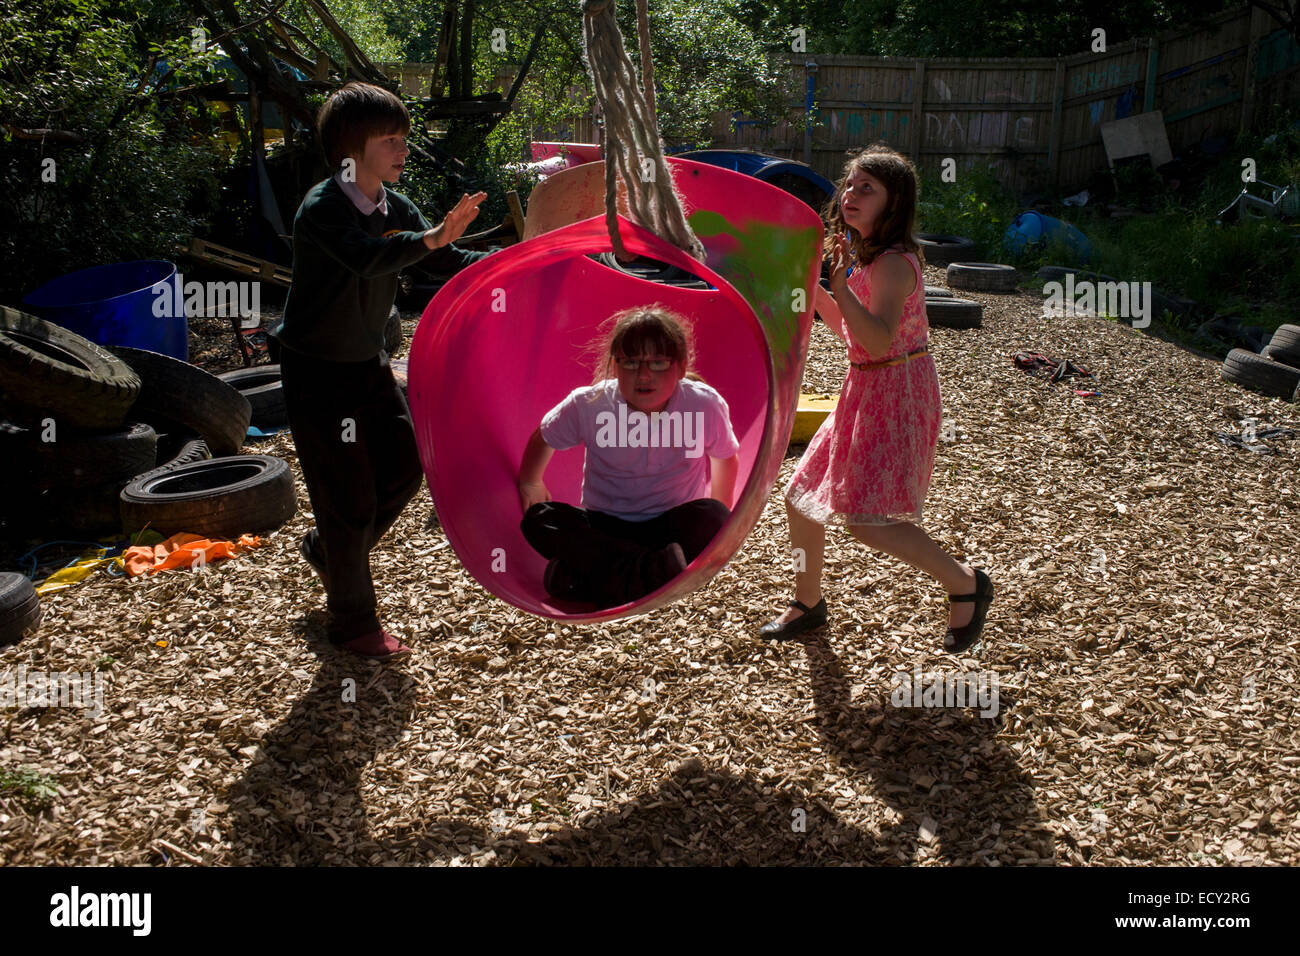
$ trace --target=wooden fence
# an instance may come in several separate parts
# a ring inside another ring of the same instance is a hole
[[[1207,137],[1230,136],[1251,126],[1263,107],[1300,101],[1300,47],[1262,11],[1246,7],[1223,13],[1198,30],[1107,45],[1107,51],[1056,58],[987,58],[921,59],[883,57],[798,55],[790,58],[801,89],[810,74],[816,91],[809,137],[790,120],[769,127],[737,115],[715,118],[714,147],[752,149],[803,160],[831,179],[837,178],[848,151],[879,139],[911,155],[922,169],[938,174],[945,158],[955,159],[959,170],[987,161],[1005,185],[1019,192],[1079,186],[1107,163],[1100,133],[1101,123],[1160,109],[1173,153]],[[791,104],[794,117],[804,115],[805,100]]]
[[[919,59],[891,57],[790,55],[790,67],[801,92],[811,75],[815,102],[807,132],[796,120],[805,114],[805,98],[791,104],[790,119],[770,126],[737,114],[717,114],[712,129],[714,148],[751,149],[803,160],[831,179],[837,178],[848,151],[880,139],[910,155],[924,171],[939,174],[944,159],[953,158],[959,170],[984,162],[993,167],[1003,184],[1020,193],[1081,186],[1107,163],[1100,133],[1101,123],[1160,109],[1173,153],[1208,137],[1229,137],[1248,128],[1272,104],[1300,102],[1300,47],[1261,10],[1243,6],[1223,13],[1194,30],[1107,44],[1107,51],[1054,58],[971,58]],[[578,109],[567,126],[534,132],[537,139],[596,143],[599,135],[592,112]],[[426,96],[432,64],[383,64],[410,96]],[[512,77],[504,72],[496,81],[503,90]],[[574,91],[575,107],[587,97],[581,89]]]

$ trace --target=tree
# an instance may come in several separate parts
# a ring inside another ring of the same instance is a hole
[[[1062,56],[1087,50],[1094,28],[1104,29],[1110,43],[1193,25],[1214,14],[1237,5],[1237,0],[1116,0],[1100,5],[1087,0],[1060,0],[1054,4],[1029,6],[1018,0],[859,0],[840,12],[831,5],[800,2],[746,0],[742,5],[748,25],[771,35],[793,26],[806,27],[809,52],[937,57],[980,56]],[[1295,5],[1295,0],[1263,0],[1275,4]]]
[[[8,198],[0,234],[0,254],[6,263],[1,291],[12,302],[42,282],[68,271],[110,261],[169,254],[174,245],[187,239],[214,196],[222,156],[202,143],[207,113],[195,104],[160,97],[165,85],[203,78],[203,63],[190,57],[190,32],[174,3],[158,2],[128,5],[110,0],[0,0],[0,137],[0,187]],[[162,63],[186,64],[168,71]]]
[[[1251,0],[1251,6],[1264,10],[1281,26],[1288,31],[1294,41],[1300,45],[1300,0]]]

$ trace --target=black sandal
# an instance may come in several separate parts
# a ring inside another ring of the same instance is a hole
[[[797,600],[791,600],[788,605],[799,609],[804,613],[799,617],[784,623],[778,623],[773,620],[759,628],[759,637],[770,640],[786,640],[823,626],[827,623],[828,617],[826,601],[823,597],[816,605],[810,607]]]
[[[978,640],[982,633],[988,608],[992,601],[994,590],[990,579],[981,569],[974,569],[976,580],[976,590],[973,594],[947,596],[950,602],[975,602],[975,608],[971,621],[966,625],[958,629],[948,628],[944,638],[944,651],[955,654],[964,651]]]

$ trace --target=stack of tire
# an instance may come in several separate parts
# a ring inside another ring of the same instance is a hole
[[[285,429],[289,426],[281,380],[280,367],[277,363],[235,370],[221,374],[217,377],[235,389],[248,401],[251,411],[250,424],[266,434]],[[391,355],[404,344],[404,334],[398,310],[395,305],[391,310],[384,331],[385,350]]]
[[[1300,402],[1300,325],[1284,324],[1277,329],[1268,343],[1258,354],[1244,348],[1234,348],[1227,354],[1221,372],[1222,379],[1269,396]]]
[[[296,498],[288,463],[275,457],[239,454],[251,416],[250,403],[233,387],[201,369],[163,354],[122,347],[104,348],[55,325],[13,309],[0,306],[0,442],[10,454],[0,498],[0,517],[11,536],[46,537],[56,533],[86,536],[135,532],[146,526],[167,536],[181,531],[222,538],[277,528],[296,512]]]
[[[926,264],[947,267],[946,280],[949,287],[955,289],[975,289],[987,291],[977,276],[973,285],[963,285],[963,280],[968,273],[976,273],[979,269],[967,269],[965,263],[976,258],[975,242],[969,238],[946,234],[918,233],[919,239]],[[972,300],[954,297],[949,289],[927,286],[925,304],[929,326],[961,330],[982,328],[982,304]],[[1012,270],[1012,284],[1014,289],[1014,270]],[[976,263],[976,267],[988,264]]]

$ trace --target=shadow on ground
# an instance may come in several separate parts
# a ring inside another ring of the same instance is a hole
[[[877,834],[844,822],[831,792],[810,793],[796,784],[776,788],[694,760],[680,766],[654,790],[578,825],[531,839],[507,820],[498,828],[452,819],[429,819],[375,838],[367,823],[360,794],[360,775],[377,752],[395,746],[412,714],[416,683],[399,668],[359,664],[322,645],[321,667],[311,688],[262,744],[263,752],[228,793],[230,837],[238,863],[269,865],[389,864],[437,862],[491,848],[497,865],[895,865],[916,862],[925,855],[949,864],[1050,863],[1054,856],[1053,837],[1041,824],[1031,782],[997,738],[998,720],[979,717],[973,710],[894,709],[887,701],[854,705],[837,657],[822,639],[807,641],[819,740],[844,775],[854,778],[853,797],[884,803],[888,822]],[[357,704],[342,702],[341,687],[348,677],[357,681]],[[300,626],[306,632],[320,627],[310,615]]]

